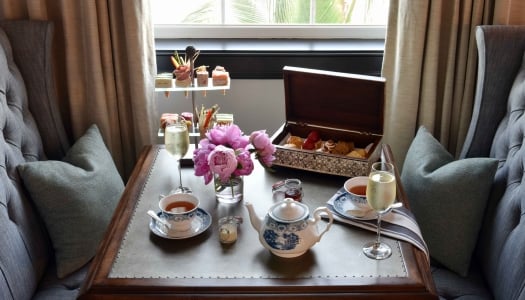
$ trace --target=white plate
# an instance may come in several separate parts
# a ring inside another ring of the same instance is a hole
[[[151,218],[149,225],[151,232],[160,237],[168,239],[184,239],[193,237],[200,234],[205,231],[211,224],[211,216],[204,209],[198,208],[196,212],[196,215],[192,222],[190,229],[185,231],[177,232],[174,234],[169,234],[162,230],[163,225],[158,225],[156,220]],[[157,215],[161,218],[163,218],[162,213],[158,211]]]
[[[351,219],[362,220],[371,220],[377,218],[377,213],[371,209],[365,212],[364,216],[360,217],[347,213],[348,210],[361,210],[363,209],[355,205],[346,192],[343,192],[334,200],[333,204],[334,210],[338,213],[343,216]]]

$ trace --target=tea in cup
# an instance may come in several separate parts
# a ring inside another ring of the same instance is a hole
[[[364,176],[357,176],[347,180],[344,184],[344,189],[348,194],[350,199],[355,206],[362,209],[370,209],[370,208],[367,202],[366,195],[366,190],[368,181],[368,177]]]
[[[170,223],[171,227],[170,231],[178,231],[176,232],[186,231],[191,229],[192,222],[195,217],[197,209],[199,205],[199,199],[194,196],[195,195],[184,193],[179,193],[175,194],[172,194],[161,198],[159,202],[159,207],[162,213],[162,217]]]

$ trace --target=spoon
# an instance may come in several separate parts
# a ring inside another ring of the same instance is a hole
[[[171,229],[171,224],[168,222],[160,218],[154,211],[150,210],[146,213],[158,222],[165,226],[169,229]]]
[[[346,210],[346,214],[356,217],[363,217],[367,215],[372,209],[371,208],[369,209],[364,209],[366,210],[358,209],[352,209]],[[386,211],[389,211],[393,209],[398,208],[403,206],[402,202],[397,202],[388,207]]]

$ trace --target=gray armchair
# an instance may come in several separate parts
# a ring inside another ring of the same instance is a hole
[[[525,138],[525,26],[479,26],[476,31],[479,59],[477,85],[474,112],[461,157],[490,157],[499,159],[499,165],[493,184],[474,255],[471,269],[467,277],[461,277],[441,267],[433,267],[433,274],[438,292],[444,299],[525,299],[525,148],[523,144]]]
[[[0,186],[0,299],[75,299],[79,288],[87,272],[87,266],[61,280],[56,277],[53,250],[48,235],[35,207],[28,197],[16,169],[19,164],[31,161],[50,159],[61,159],[70,147],[58,110],[52,73],[51,46],[53,27],[51,23],[42,21],[0,21]]]

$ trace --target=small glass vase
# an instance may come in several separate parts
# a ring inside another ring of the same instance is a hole
[[[221,203],[226,203],[231,204],[239,202],[243,199],[243,178],[240,176],[233,176],[227,181],[223,183],[218,175],[214,175],[214,179],[215,193],[217,201]]]

